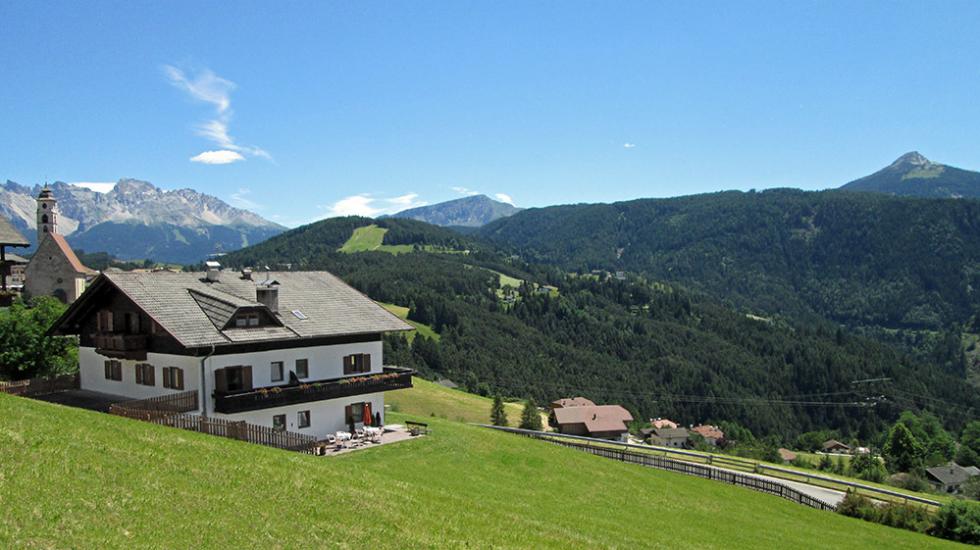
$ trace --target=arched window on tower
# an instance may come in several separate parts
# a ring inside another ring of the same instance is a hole
[[[48,233],[48,229],[45,225],[45,227],[43,227],[43,231],[44,233]]]
[[[42,214],[42,222],[43,224],[47,224],[48,222],[48,217],[45,213],[43,216]]]

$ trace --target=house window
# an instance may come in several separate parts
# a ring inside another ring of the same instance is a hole
[[[273,429],[277,431],[286,431],[286,415],[284,414],[273,415]]]
[[[105,360],[105,377],[107,380],[122,381],[122,370],[120,361],[112,360]]]
[[[354,403],[346,407],[346,424],[353,424],[363,422],[364,414],[364,409],[365,403]]]
[[[306,378],[309,376],[308,363],[308,359],[297,359],[295,363],[295,373],[298,378]]]
[[[184,390],[184,384],[183,369],[176,367],[165,367],[163,370],[163,384],[164,388],[180,390]]]
[[[214,374],[215,378],[215,390],[225,392],[243,391],[252,389],[252,377],[251,366],[233,366],[215,370]]]
[[[140,318],[139,314],[133,313],[125,313],[125,320],[126,330],[128,334],[140,334]]]
[[[237,315],[235,319],[235,326],[238,328],[251,327],[255,327],[259,325],[259,317],[258,313],[251,312],[253,313],[242,313]]]
[[[297,424],[299,428],[308,428],[310,425],[310,410],[305,410],[303,411],[299,411],[298,414]]]
[[[343,357],[343,364],[344,374],[352,374],[368,372],[371,370],[371,358],[370,354],[354,354]]]
[[[113,332],[113,314],[111,310],[100,310],[97,315],[97,328],[99,332]]]
[[[142,363],[135,366],[136,383],[141,385],[154,386],[155,384],[155,368],[149,364]]]
[[[271,381],[276,382],[282,381],[284,377],[284,365],[282,361],[271,362]]]

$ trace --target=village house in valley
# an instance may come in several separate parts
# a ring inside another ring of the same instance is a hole
[[[26,247],[30,245],[29,241],[20,234],[7,219],[0,216],[0,307],[9,305],[11,297],[8,293],[8,289],[19,288],[23,283],[23,266],[25,261],[20,257],[8,252],[8,247]]]
[[[708,445],[716,446],[724,440],[724,432],[716,426],[712,425],[699,425],[691,428],[690,432],[700,435]]]
[[[592,401],[582,397],[566,399],[560,399],[552,402],[549,423],[561,433],[575,435],[614,440],[624,439],[628,433],[628,423],[633,421],[632,415],[624,408],[618,405],[595,405]]]
[[[383,422],[385,391],[411,387],[411,370],[383,366],[382,336],[385,332],[411,330],[410,326],[328,272],[279,272],[261,273],[221,271],[219,265],[210,262],[206,273],[145,272],[141,273],[108,272],[99,276],[79,300],[75,301],[51,329],[51,334],[76,334],[80,337],[79,362],[81,389],[133,399],[143,399],[196,390],[199,397],[197,414],[321,437],[338,431]]]
[[[959,493],[963,485],[973,477],[980,475],[980,470],[975,466],[963,467],[954,462],[950,462],[946,464],[926,469],[927,479],[934,489],[940,492],[953,494]]]

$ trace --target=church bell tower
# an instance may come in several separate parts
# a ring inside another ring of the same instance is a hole
[[[37,198],[37,242],[40,243],[49,234],[57,233],[57,202],[52,192],[46,184]]]

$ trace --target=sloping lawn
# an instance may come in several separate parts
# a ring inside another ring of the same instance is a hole
[[[384,236],[389,229],[379,227],[376,225],[372,224],[367,226],[356,228],[351,236],[339,250],[340,252],[351,253],[369,251],[380,251],[394,253],[405,253],[413,251],[412,245],[382,245]]]
[[[945,541],[802,507],[778,498],[714,482],[624,464],[516,436],[431,418],[432,436],[337,457],[313,457],[0,394],[0,547],[147,548],[484,547],[525,548],[661,547],[736,548],[919,548],[953,546]]]
[[[417,334],[433,340],[439,341],[440,336],[431,326],[408,319],[409,308],[388,303],[378,302],[377,303],[392,313],[413,326],[416,330],[406,335],[411,344]]]
[[[385,395],[385,402],[398,412],[423,417],[435,417],[460,422],[489,424],[492,399],[444,387],[435,383],[414,376],[413,388],[390,392]],[[518,403],[505,403],[505,409],[510,426],[518,426],[523,406]],[[542,417],[545,424],[547,419]]]

